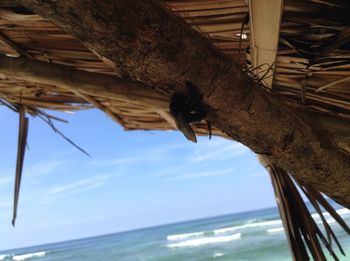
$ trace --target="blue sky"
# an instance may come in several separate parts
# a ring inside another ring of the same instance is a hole
[[[57,124],[60,130],[91,154],[91,158],[84,155],[61,138],[39,119],[30,118],[28,142],[29,148],[26,153],[18,213],[17,223],[14,229],[11,224],[18,121],[17,115],[8,109],[0,107],[0,118],[2,122],[0,126],[1,139],[0,160],[0,243],[1,249],[6,249],[103,234],[143,227],[213,216],[249,210],[275,206],[272,188],[268,176],[258,162],[255,155],[241,144],[220,138],[213,137],[211,141],[206,137],[200,137],[197,144],[189,143],[179,132],[135,131],[126,132],[101,112],[94,110],[79,112],[74,115],[66,114],[60,115],[71,122],[67,124]]]

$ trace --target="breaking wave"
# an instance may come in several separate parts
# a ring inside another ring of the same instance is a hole
[[[188,238],[197,237],[204,235],[204,232],[194,232],[196,233],[192,233],[180,234],[167,236],[167,240],[171,241],[175,241],[184,239]]]
[[[241,229],[250,228],[261,227],[268,226],[281,225],[282,223],[282,221],[278,219],[278,220],[265,221],[252,223],[247,223],[242,225],[230,227],[219,229],[213,230],[214,234],[221,234],[230,232]]]
[[[284,228],[282,227],[279,227],[275,228],[267,229],[266,231],[270,234],[282,232],[284,231]]]
[[[343,209],[338,209],[336,212],[340,215],[342,216],[348,214],[350,214],[350,210],[346,208],[341,208]]]
[[[11,258],[16,261],[21,261],[35,257],[44,257],[46,254],[46,252],[38,252],[34,253],[30,253],[21,255],[16,255]]]
[[[219,252],[218,253],[214,253],[212,257],[215,258],[224,256],[224,254]]]
[[[3,254],[1,255],[0,256],[0,260],[3,260],[7,257],[11,255],[9,255]]]
[[[350,214],[350,210],[345,208],[340,209],[336,210],[336,211],[340,216],[344,216]],[[311,217],[315,218],[319,218],[319,217],[318,213],[315,213],[311,215],[313,216]],[[326,216],[330,216],[331,215],[327,212],[322,212],[323,216],[328,217]]]
[[[322,212],[323,216],[325,217],[328,224],[332,224],[337,222],[336,221],[328,212]],[[350,214],[350,210],[345,208],[344,208],[336,210],[336,211],[341,217],[348,216],[346,215]],[[316,222],[316,223],[321,224],[322,224],[322,221],[318,213],[313,213],[312,216]]]
[[[217,229],[213,231],[215,235],[230,233],[231,232],[248,228],[252,228],[269,226],[273,226],[282,225],[282,221],[280,219],[276,219],[276,220],[265,221],[255,222],[248,222],[242,225],[240,225],[229,227],[218,229]],[[350,214],[350,210],[345,208],[344,208],[336,210],[336,212],[342,217]],[[336,222],[330,215],[328,212],[323,212],[324,217],[329,217],[327,220],[328,223],[331,224]],[[272,228],[267,230],[268,233],[275,233],[280,231],[284,228]],[[315,213],[311,215],[316,221],[318,223],[322,223],[318,214],[316,213]]]
[[[203,245],[227,242],[240,239],[241,235],[241,233],[237,233],[237,234],[227,236],[211,237],[206,237],[194,239],[187,240],[182,242],[170,244],[169,244],[166,246],[170,248],[183,247],[195,247]]]

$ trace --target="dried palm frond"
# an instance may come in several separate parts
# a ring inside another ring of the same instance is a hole
[[[26,114],[26,108],[23,106],[19,106],[18,110],[19,116],[19,124],[18,145],[17,157],[16,168],[15,181],[14,196],[13,217],[12,221],[12,225],[14,226],[16,221],[18,204],[20,189],[22,174],[25,151],[27,141],[28,127],[28,119],[25,114]]]
[[[321,206],[329,213],[348,234],[350,234],[350,230],[346,223],[344,221],[340,216],[334,209],[325,199],[322,194],[309,185],[304,184],[306,185],[300,185],[301,188],[304,193],[308,198],[320,217],[324,226],[325,230],[327,234],[327,239],[330,245],[332,245],[332,238],[333,238],[339,249],[342,254],[345,255],[345,253],[342,248],[334,233],[328,223],[324,216],[324,215],[321,209]]]
[[[36,109],[36,113],[35,116],[37,116],[50,126],[53,131],[58,134],[69,143],[84,154],[88,156],[89,157],[91,157],[89,153],[75,143],[69,138],[62,133],[54,124],[53,120],[58,120],[64,122],[66,121],[45,113],[40,110]]]
[[[5,103],[7,101],[0,100],[1,104],[18,113],[19,117],[19,131],[18,135],[17,156],[15,177],[14,196],[13,213],[12,224],[14,227],[16,221],[20,190],[25,152],[27,141],[29,121],[28,117],[26,117],[26,113],[30,114],[35,117],[36,116],[40,118],[52,128],[54,132],[59,134],[62,137],[68,142],[86,155],[90,156],[86,151],[77,145],[70,139],[63,134],[59,129],[57,129],[53,122],[54,120],[66,123],[67,121],[51,115],[43,111],[33,107],[27,107],[23,105],[19,104],[13,105]]]
[[[339,260],[333,249],[332,240],[334,241],[343,255],[346,255],[339,242],[322,212],[321,207],[323,207],[338,223],[349,235],[350,229],[344,221],[334,209],[326,200],[322,194],[309,185],[294,182],[290,175],[282,169],[270,163],[267,167],[269,171],[274,189],[276,198],[278,205],[281,218],[286,232],[289,245],[294,260],[310,260],[309,252],[313,259],[321,261],[327,260],[322,247],[322,243],[334,260]],[[319,215],[322,221],[325,230],[326,236],[323,233],[314,220],[297,187],[297,183],[303,191]]]

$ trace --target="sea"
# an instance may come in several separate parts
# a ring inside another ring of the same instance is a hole
[[[107,261],[183,261],[235,260],[240,261],[247,260],[282,261],[291,259],[286,239],[278,213],[276,208],[265,209],[208,218],[136,230],[76,240],[4,251],[0,252],[0,260],[31,261],[57,261],[61,260],[84,261],[96,260]],[[336,250],[340,260],[350,260],[350,238],[327,213],[325,216],[333,228],[348,256],[344,257]],[[338,207],[337,211],[349,225],[350,222],[350,210]],[[312,214],[317,223],[321,224],[321,220],[317,214]]]

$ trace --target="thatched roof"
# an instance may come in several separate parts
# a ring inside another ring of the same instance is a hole
[[[164,87],[186,74],[181,66],[185,64],[187,70],[195,58],[191,50],[205,62],[207,57],[224,57],[212,62],[208,68],[197,67],[197,75],[190,75],[194,80],[203,77],[202,85],[210,88],[219,73],[226,87],[234,80],[240,81],[237,88],[255,84],[252,100],[245,104],[247,94],[240,97],[243,101],[237,111],[230,110],[235,94],[242,94],[242,88],[226,97],[224,107],[220,108],[221,99],[212,98],[211,109],[221,109],[221,113],[216,114],[221,130],[213,128],[213,134],[231,137],[247,144],[267,162],[266,166],[270,171],[285,227],[295,256],[308,257],[305,248],[298,249],[303,237],[315,258],[325,260],[316,236],[320,237],[332,254],[331,237],[335,237],[325,223],[328,239],[322,238],[322,234],[313,221],[287,172],[296,168],[297,180],[318,213],[320,205],[329,211],[349,234],[350,231],[324,199],[320,192],[324,192],[345,205],[349,205],[346,153],[342,150],[350,150],[350,91],[348,87],[350,83],[350,4],[344,0],[317,0],[293,1],[271,0],[258,1],[230,0],[169,0],[165,2],[171,11],[181,16],[187,25],[159,5],[153,5],[156,11],[160,7],[158,26],[163,23],[164,14],[169,16],[169,27],[154,30],[150,22],[151,34],[156,30],[164,41],[176,26],[184,26],[183,31],[179,30],[180,43],[185,45],[188,57],[164,63],[162,75],[158,79],[150,72],[146,73],[138,67],[147,67],[142,61],[150,62],[154,66],[162,62],[167,52],[156,48],[150,60],[140,58],[149,54],[141,50],[134,61],[121,63],[122,55],[114,57],[115,50],[125,52],[122,48],[110,49],[104,42],[103,49],[98,49],[99,39],[105,35],[97,30],[111,25],[107,22],[96,24],[93,16],[86,20],[90,26],[95,26],[97,38],[89,42],[84,38],[76,24],[59,20],[60,12],[47,17],[63,25],[68,24],[68,31],[77,36],[80,40],[62,30],[51,22],[11,0],[0,1],[0,103],[20,113],[20,127],[17,163],[13,222],[15,221],[28,125],[25,112],[41,116],[51,124],[52,117],[46,114],[46,110],[68,111],[95,108],[100,109],[127,130],[175,130],[179,125],[174,112],[169,109],[170,95]],[[196,134],[208,134],[207,122],[203,121],[193,124]],[[222,99],[231,89],[217,89],[218,83],[208,97],[215,91]],[[197,49],[192,46],[204,33],[208,38]],[[119,66],[130,67],[131,75],[129,81],[125,81],[124,72]],[[147,48],[147,34],[138,44],[139,49]],[[147,83],[164,85],[152,93]],[[244,108],[237,125],[232,119],[232,115],[241,113]],[[227,78],[227,71],[239,74],[236,78]],[[266,109],[272,100],[275,114]],[[129,45],[128,37],[121,36],[123,44]],[[220,53],[212,44],[222,50],[230,59]],[[202,74],[208,71],[214,74],[213,78]],[[173,72],[169,68],[177,70],[170,78],[165,75]],[[149,7],[140,0],[138,7]],[[188,29],[188,24],[202,35]],[[339,187],[343,190],[339,193],[333,189]],[[33,8],[44,16],[43,10]],[[187,83],[187,78],[183,76],[182,83]],[[125,33],[126,27],[116,33]],[[244,71],[234,69],[241,65]],[[83,43],[93,46],[89,50]],[[253,114],[249,107],[254,103]],[[19,0],[29,5],[31,1]],[[226,61],[236,61],[234,66]],[[261,114],[256,117],[255,112],[260,110]],[[298,118],[301,110],[303,121]],[[305,177],[311,178],[304,185]],[[204,57],[197,54],[206,51]],[[149,19],[154,16],[148,11]],[[334,162],[329,166],[327,159]],[[143,24],[143,17],[137,25]]]
[[[346,27],[350,21],[346,21],[346,10],[343,5],[330,4],[326,1],[303,1],[291,1],[285,3],[281,26],[277,57],[275,64],[273,90],[282,95],[283,99],[294,107],[326,113],[337,118],[350,118],[350,92],[348,87],[350,66],[350,46],[345,44],[329,50],[326,56],[318,59],[317,54],[328,47]],[[118,75],[112,66],[102,60],[84,46],[79,41],[40,16],[29,11],[14,1],[1,1],[0,6],[0,52],[9,56],[19,56],[55,64],[61,64],[81,70],[103,74]],[[163,130],[174,129],[174,125],[163,113],[145,105],[119,99],[97,96],[81,97],[67,88],[38,82],[32,82],[6,75],[0,74],[0,98],[11,104],[20,103],[30,107],[63,111],[97,107],[103,110],[127,129]],[[203,0],[194,1],[168,1],[169,6],[178,13],[193,27],[210,37],[215,45],[226,53],[236,58],[241,55],[241,63],[245,64],[250,52],[248,48],[251,35],[247,21],[248,7],[244,0],[221,0],[217,1]],[[197,123],[197,132],[207,133],[206,125]],[[247,68],[252,68],[253,64],[248,62]],[[214,130],[216,134],[221,135],[221,132]]]
[[[0,43],[0,52],[10,56],[24,56],[36,60],[65,65],[78,69],[96,73],[118,75],[112,67],[105,63],[73,37],[64,32],[52,23],[29,11],[12,1],[0,2],[0,24],[1,28]],[[37,82],[30,82],[19,79],[14,79],[4,75],[0,83],[0,97],[10,103],[19,103],[32,107],[65,111],[82,109],[92,105],[106,111],[127,130],[141,129],[148,130],[165,130],[174,129],[174,125],[168,122],[160,113],[145,105],[132,103],[128,101],[96,96],[87,101],[66,88],[44,84]],[[236,35],[240,32],[242,21],[247,11],[247,5],[242,1],[237,1],[233,3],[229,1],[221,1],[214,4],[209,1],[192,2],[185,1],[181,2],[170,2],[171,7],[178,11],[196,28],[208,34],[218,46],[229,53],[237,54],[240,44],[240,37]],[[207,133],[205,124],[198,124],[197,132]],[[247,47],[247,40],[243,40],[242,48]],[[232,33],[232,22],[234,22],[235,31]],[[214,130],[214,134],[224,135]]]

